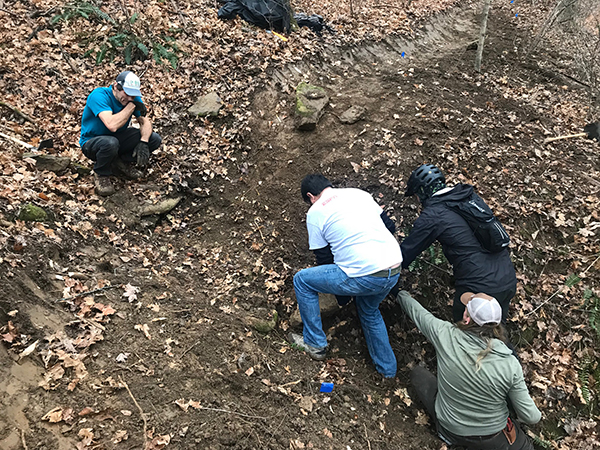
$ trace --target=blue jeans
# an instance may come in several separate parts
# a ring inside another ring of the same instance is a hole
[[[386,377],[394,377],[397,369],[397,362],[389,341],[386,327],[378,306],[398,280],[399,275],[384,277],[365,276],[352,278],[346,275],[344,271],[334,264],[327,264],[302,270],[295,274],[293,281],[300,314],[304,325],[303,332],[304,342],[316,348],[324,348],[328,345],[322,326],[319,303],[318,293],[324,293],[338,295],[355,296],[357,310],[367,344],[369,352],[377,370]]]

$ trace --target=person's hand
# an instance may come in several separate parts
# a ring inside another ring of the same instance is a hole
[[[135,110],[133,111],[138,111],[140,114],[140,116],[145,117],[147,114],[147,109],[143,102],[135,100],[132,100],[131,103],[133,103],[135,106]]]
[[[136,146],[133,151],[132,156],[137,159],[137,166],[144,167],[148,164],[150,153],[149,147],[147,142],[140,141]]]

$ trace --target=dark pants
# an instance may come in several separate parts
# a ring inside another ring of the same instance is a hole
[[[516,285],[507,290],[499,292],[491,292],[481,291],[484,293],[495,298],[499,303],[502,308],[502,323],[506,325],[509,311],[510,302],[516,293]],[[460,298],[465,292],[469,292],[469,289],[461,287],[457,287],[455,292],[453,304],[453,316],[454,322],[462,321],[465,307],[460,300]]]
[[[496,434],[488,436],[459,436],[443,428],[438,422],[435,410],[435,401],[437,394],[437,379],[431,372],[424,368],[417,366],[410,372],[411,384],[428,413],[433,418],[439,436],[450,445],[457,445],[465,447],[468,450],[533,450],[533,445],[526,435],[521,429],[518,423],[513,421],[516,432],[516,441],[510,446],[506,437],[502,431]]]
[[[128,128],[113,135],[105,135],[92,138],[85,142],[82,149],[84,155],[95,162],[94,167],[94,171],[101,176],[108,176],[112,175],[111,166],[112,162],[118,157],[126,162],[134,162],[135,158],[132,155],[133,150],[141,140],[141,134],[139,129],[133,128]],[[157,133],[153,132],[150,137],[148,143],[150,153],[155,150],[162,144],[162,138]]]

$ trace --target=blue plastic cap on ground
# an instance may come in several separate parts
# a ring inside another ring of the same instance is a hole
[[[405,52],[402,52],[401,55],[402,58],[406,57],[405,56]]]
[[[320,392],[328,393],[333,391],[334,383],[326,382],[322,382],[321,385]]]

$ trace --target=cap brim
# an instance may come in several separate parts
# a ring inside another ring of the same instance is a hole
[[[141,93],[139,89],[136,89],[124,87],[123,89],[126,94],[133,97],[141,96]]]
[[[466,306],[469,302],[474,294],[473,292],[466,292],[462,294],[460,298],[461,303]]]

